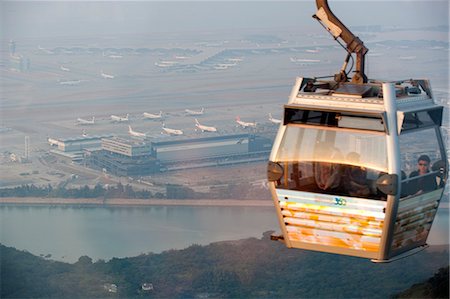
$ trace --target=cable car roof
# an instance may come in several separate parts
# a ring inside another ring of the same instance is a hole
[[[294,87],[296,95],[295,97],[291,97],[288,103],[291,106],[299,105],[299,107],[306,107],[320,109],[342,109],[347,111],[375,113],[385,111],[382,94],[382,84],[392,82],[390,81],[376,81],[372,80],[367,83],[363,84],[341,83],[335,86],[337,82],[323,81],[305,78],[297,78],[297,83]],[[397,110],[400,112],[409,112],[417,110],[432,109],[437,107],[433,100],[428,80],[410,79],[402,81],[395,81],[397,101]],[[312,80],[317,88],[312,92],[307,92],[303,90],[305,83]]]

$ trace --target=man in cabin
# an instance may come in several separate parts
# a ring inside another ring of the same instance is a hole
[[[430,166],[430,159],[428,155],[421,155],[418,159],[418,169],[410,174],[409,178],[411,178],[423,176],[425,177],[412,180],[408,183],[409,195],[417,195],[437,189],[436,177],[433,175],[429,175],[425,176],[427,174],[431,171],[429,170]]]

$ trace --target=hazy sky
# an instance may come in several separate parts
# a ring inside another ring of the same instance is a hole
[[[298,28],[302,32],[306,27],[318,28],[317,23],[310,18],[316,9],[314,0],[281,2],[269,1],[183,1],[179,2],[171,1],[160,2],[154,1],[141,1],[137,2],[119,1],[86,2],[78,1],[0,1],[1,38],[7,40],[28,37],[74,36],[87,35],[136,33],[173,32],[193,31],[230,30],[241,28]],[[381,24],[406,27],[449,25],[449,1],[346,1],[330,0],[329,5],[338,17],[348,26],[357,25]]]

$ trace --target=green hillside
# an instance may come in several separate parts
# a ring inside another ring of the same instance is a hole
[[[81,257],[77,263],[71,264],[52,261],[10,248],[1,245],[1,298],[69,297],[73,298],[100,297],[134,297],[177,298],[181,297],[196,298],[218,297],[311,298],[388,298],[430,278],[441,268],[449,265],[448,247],[430,248],[417,254],[390,264],[376,264],[364,259],[285,248],[283,244],[269,240],[269,232],[261,239],[252,238],[236,241],[214,243],[206,246],[193,245],[183,250],[172,250],[157,254],[147,254],[131,258],[115,258],[107,262],[101,260],[94,262],[88,257]],[[145,282],[153,284],[153,291],[143,291],[140,286]],[[108,286],[112,284],[117,285],[117,292],[108,292]]]

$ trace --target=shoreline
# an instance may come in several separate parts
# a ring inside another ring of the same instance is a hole
[[[82,198],[78,199],[66,198],[47,198],[29,197],[19,198],[15,197],[13,198],[0,198],[0,205],[19,205],[23,206],[36,205],[48,206],[55,205],[62,205],[60,206],[71,205],[95,206],[110,207],[112,206],[117,207],[144,206],[184,206],[229,207],[273,207],[273,200],[246,200],[224,199],[216,199],[212,200],[206,199],[129,199],[122,199],[118,198],[103,200],[105,199],[90,199]]]
[[[116,207],[161,206],[193,206],[216,207],[274,207],[272,200],[260,200],[256,199],[250,200],[228,199],[131,199],[115,198],[111,199],[81,198],[50,198],[28,197],[7,197],[3,198],[0,198],[0,205],[12,205],[29,206],[33,205],[40,206],[67,206],[71,205],[78,206]],[[450,202],[443,202],[439,205],[439,209],[450,209]]]

